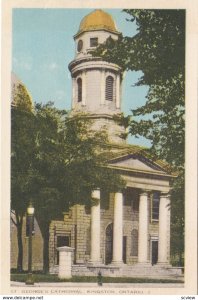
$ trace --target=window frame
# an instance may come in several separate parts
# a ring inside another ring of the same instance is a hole
[[[113,102],[114,98],[114,90],[115,80],[113,76],[112,75],[108,75],[105,80],[105,101],[112,102]],[[111,80],[111,82],[108,82],[108,80]]]
[[[89,42],[90,48],[92,48],[97,47],[99,43],[98,41],[98,37],[90,37],[90,44]],[[94,42],[95,40],[96,42],[97,43]],[[93,44],[92,45],[92,43],[93,43]]]
[[[160,197],[160,193],[156,191],[154,191],[151,196],[151,222],[159,222],[159,211]],[[156,214],[157,216],[157,217],[155,216]],[[156,204],[157,202],[157,206]]]
[[[82,78],[80,77],[78,77],[76,83],[77,81],[77,102],[80,103],[82,102]]]

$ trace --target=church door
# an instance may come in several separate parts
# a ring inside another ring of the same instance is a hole
[[[105,264],[110,264],[112,260],[113,246],[113,225],[112,223],[108,225],[106,229],[106,234],[105,251]]]
[[[153,265],[157,264],[158,258],[158,241],[152,241],[152,265]]]

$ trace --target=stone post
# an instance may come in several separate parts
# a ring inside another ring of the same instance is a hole
[[[72,268],[72,253],[74,249],[70,247],[64,246],[62,247],[58,247],[57,249],[59,252],[59,268],[58,277],[61,279],[67,278],[71,278],[72,276],[71,272]]]
[[[145,191],[140,194],[139,205],[139,221],[138,240],[138,262],[141,263],[148,263],[148,218],[148,193],[149,192]]]
[[[96,264],[98,263],[100,264],[101,263],[100,252],[100,190],[98,189],[99,190],[94,190],[92,193],[92,197],[99,200],[97,204],[92,206],[91,209],[91,248],[90,263]]]
[[[120,193],[115,193],[114,204],[114,212],[113,231],[113,257],[112,264],[117,264],[115,265],[123,264],[123,197],[122,193],[118,192]]]
[[[158,264],[163,264],[165,265],[169,264],[169,259],[168,255],[169,251],[169,239],[170,233],[169,235],[170,229],[170,209],[169,205],[170,201],[169,196],[170,195],[162,193],[160,197],[159,210],[159,233],[158,252]]]

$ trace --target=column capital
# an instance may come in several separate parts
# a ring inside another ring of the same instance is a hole
[[[170,198],[170,193],[168,192],[160,192],[160,198]]]
[[[93,198],[100,199],[100,190],[101,189],[97,188],[93,190],[92,189],[91,197]]]
[[[141,190],[139,195],[142,196],[148,196],[148,195],[151,191],[152,190],[143,189],[145,190]]]

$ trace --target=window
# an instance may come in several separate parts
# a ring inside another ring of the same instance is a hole
[[[79,40],[77,46],[77,51],[80,52],[82,50],[83,46],[83,41],[81,40]]]
[[[159,220],[159,199],[160,197],[159,192],[154,192],[151,199],[152,201],[152,206],[151,204],[152,210],[151,214],[152,216],[152,220],[157,221]]]
[[[113,101],[113,90],[114,80],[112,76],[108,76],[106,79],[105,94],[105,99],[108,101]]]
[[[90,38],[90,47],[94,47],[98,46],[98,38],[94,37],[96,38]]]
[[[78,96],[78,102],[81,102],[82,100],[82,79],[80,78],[78,78],[77,81]]]
[[[138,256],[138,231],[137,229],[133,229],[131,233],[131,256]]]

